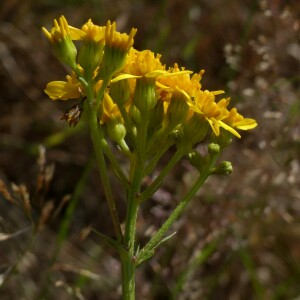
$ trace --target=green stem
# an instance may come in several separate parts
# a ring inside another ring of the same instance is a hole
[[[144,175],[145,176],[151,173],[157,164],[159,160],[174,143],[173,139],[167,138],[167,140],[162,144],[151,159],[150,161],[145,168]]]
[[[136,223],[139,205],[138,197],[140,190],[144,172],[145,158],[145,151],[147,138],[147,134],[149,119],[146,115],[138,128],[137,145],[137,150],[133,158],[130,172],[131,184],[129,188],[127,200],[127,206],[128,204],[125,228],[125,235],[124,239],[125,243],[125,247],[129,255],[121,255],[122,273],[123,300],[135,300],[135,268],[136,270],[135,251]]]
[[[110,214],[112,219],[114,230],[118,241],[122,241],[122,233],[118,214],[115,202],[108,177],[106,165],[103,152],[102,139],[102,131],[99,125],[97,115],[97,111],[92,109],[88,103],[86,106],[87,107],[89,123],[91,132],[91,136],[93,144],[97,162],[98,169],[100,174],[103,187]]]
[[[142,192],[139,198],[140,203],[150,198],[154,193],[160,186],[162,182],[165,177],[169,172],[182,157],[187,151],[183,148],[178,148],[176,152],[171,159],[163,169],[158,176],[147,189]]]
[[[108,159],[111,165],[113,170],[115,173],[117,177],[126,189],[129,187],[129,182],[126,176],[120,166],[115,157],[112,153],[111,150],[106,142],[107,141],[102,141],[103,149],[104,153]]]
[[[118,214],[115,202],[111,188],[108,176],[107,171],[103,150],[103,146],[102,142],[103,138],[103,133],[101,128],[99,125],[98,114],[98,110],[100,106],[100,102],[103,98],[104,92],[110,79],[104,80],[100,89],[97,95],[97,99],[94,99],[94,88],[93,81],[90,77],[89,84],[87,91],[87,100],[85,104],[85,109],[87,113],[87,120],[90,126],[91,138],[93,143],[98,169],[100,174],[101,180],[104,190],[105,197],[107,202],[113,225],[116,237],[119,242],[123,240],[123,236],[122,233]]]
[[[180,216],[183,212],[186,207],[205,181],[210,174],[215,164],[219,154],[211,154],[209,160],[206,164],[198,178],[194,184],[184,198],[180,202],[162,226],[151,239],[146,245],[139,253],[137,260],[137,265],[141,264],[144,261],[152,256],[154,251],[156,247],[162,240],[166,233],[172,225]]]
[[[122,299],[125,300],[135,300],[135,268],[136,268],[134,260],[130,257],[121,255],[121,259],[122,277]]]
[[[125,247],[128,252],[129,256],[121,255],[122,278],[122,282],[123,300],[134,300],[135,298],[135,243],[136,223],[139,205],[137,198],[142,180],[143,170],[143,163],[136,156],[136,160],[133,162],[134,166],[132,183],[128,192],[128,197],[127,201],[128,205],[127,212],[125,230]]]

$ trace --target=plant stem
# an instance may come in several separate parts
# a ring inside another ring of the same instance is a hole
[[[106,141],[102,141],[103,150],[111,165],[113,170],[115,173],[117,177],[125,188],[127,189],[129,186],[129,182],[126,176],[120,166],[115,157],[111,151],[109,146]]]
[[[176,152],[168,163],[163,169],[158,176],[147,189],[143,191],[139,198],[139,201],[142,202],[150,198],[153,194],[160,186],[164,178],[175,165],[182,157],[187,151],[183,148],[178,148]]]
[[[204,167],[198,178],[194,184],[186,195],[180,202],[162,226],[151,239],[146,245],[139,253],[137,260],[137,265],[141,264],[142,262],[151,257],[156,247],[162,240],[166,233],[174,222],[176,220],[177,220],[191,200],[203,184],[209,175],[210,175],[218,157],[218,154],[211,154],[209,160]]]
[[[127,212],[125,230],[125,238],[124,236],[125,247],[129,255],[121,255],[122,275],[122,282],[123,300],[135,300],[135,260],[134,261],[135,253],[135,244],[136,222],[138,211],[139,203],[137,199],[137,195],[139,192],[142,179],[143,169],[143,162],[142,164],[138,158],[134,162],[133,180],[128,193],[127,206],[128,204]]]
[[[122,278],[122,299],[125,300],[135,300],[135,267],[136,269],[135,262],[130,257],[121,255]]]
[[[97,111],[93,110],[87,103],[88,111],[88,116],[91,133],[91,136],[93,144],[97,162],[98,169],[100,174],[102,183],[104,190],[105,196],[113,223],[114,231],[118,241],[122,241],[122,233],[118,214],[114,198],[112,192],[108,176],[103,152],[102,143],[102,131],[98,124]]]
[[[161,144],[159,148],[149,162],[145,168],[144,175],[145,176],[151,173],[156,166],[159,160],[174,143],[174,141],[170,139],[166,138],[168,139],[163,143]]]
[[[87,89],[87,100],[85,104],[85,109],[87,113],[87,118],[90,128],[91,137],[93,144],[98,168],[104,190],[105,197],[107,202],[113,225],[115,234],[118,241],[121,242],[123,239],[119,218],[115,202],[108,177],[106,165],[104,157],[102,139],[103,141],[103,133],[101,128],[99,125],[98,114],[98,110],[100,105],[100,101],[102,101],[105,89],[109,81],[109,79],[103,82],[96,99],[94,99],[92,79],[91,78],[87,81],[91,83],[90,84]]]
[[[135,300],[135,271],[136,267],[135,254],[135,244],[136,226],[139,204],[138,198],[144,173],[145,160],[144,160],[147,137],[147,134],[149,119],[146,115],[138,128],[137,135],[137,150],[134,154],[131,166],[130,175],[131,184],[129,187],[127,201],[127,211],[124,242],[125,244],[125,248],[128,252],[128,256],[121,255],[122,273],[123,300]]]

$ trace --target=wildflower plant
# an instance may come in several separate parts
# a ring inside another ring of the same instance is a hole
[[[78,99],[78,103],[72,107],[62,117],[71,126],[76,126],[78,122],[88,123],[98,167],[114,230],[114,238],[101,234],[119,253],[122,270],[122,287],[124,300],[135,299],[135,271],[145,261],[153,256],[156,248],[170,237],[166,235],[172,225],[181,215],[186,207],[209,176],[213,174],[229,174],[233,170],[230,162],[218,162],[219,157],[225,147],[229,145],[233,137],[241,138],[239,130],[250,130],[257,126],[255,119],[245,118],[234,108],[228,109],[230,98],[218,98],[224,93],[222,90],[210,91],[202,89],[201,80],[204,70],[195,73],[177,65],[166,67],[161,60],[161,55],[155,54],[149,50],[138,51],[133,46],[136,29],[131,29],[129,34],[116,31],[116,23],[108,21],[106,26],[99,27],[89,20],[80,29],[70,26],[63,15],[58,20],[54,20],[54,27],[49,31],[43,27],[44,33],[51,43],[57,58],[70,67],[71,73],[67,75],[66,81],[53,81],[47,84],[45,92],[53,100]],[[136,238],[136,229],[139,207],[157,191],[170,171],[184,157],[200,172],[190,189],[160,228],[145,245],[140,245]],[[126,192],[127,209],[124,230],[118,214],[118,203],[114,196],[107,171],[107,162]],[[171,147],[177,149],[172,157],[148,186],[143,188],[143,180],[154,172],[160,160]],[[128,169],[123,169],[115,154],[117,151],[122,153],[128,164]],[[199,153],[195,146],[205,141],[208,150],[206,155]]]

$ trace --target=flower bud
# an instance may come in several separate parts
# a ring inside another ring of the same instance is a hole
[[[126,80],[122,80],[111,83],[110,88],[110,95],[114,101],[119,107],[124,106],[127,101],[129,100],[130,96],[130,87],[128,81],[129,80],[124,79]]]
[[[139,125],[141,122],[141,114],[139,110],[135,105],[131,105],[130,110],[129,112],[132,120],[135,125]]]
[[[107,132],[112,141],[113,141],[119,144],[123,141],[126,135],[126,129],[125,127],[119,118],[115,119],[111,119],[106,123]]]
[[[182,142],[186,144],[187,145],[192,146],[195,144],[200,142],[206,137],[209,126],[209,123],[201,115],[194,113],[192,117],[185,123],[183,125],[183,135]]]
[[[103,49],[103,44],[97,42],[90,40],[92,41],[85,41],[79,51],[78,58],[78,62],[80,65],[84,70],[85,74],[87,74],[91,76],[96,68],[100,65],[102,59]]]
[[[150,78],[142,78],[144,77],[136,79],[136,85],[133,98],[134,105],[139,109],[141,113],[146,112],[146,113],[153,109],[155,106],[157,102],[155,90],[155,80]]]
[[[213,169],[212,174],[227,175],[232,173],[233,169],[231,162],[227,161],[224,161],[222,162]]]
[[[219,145],[214,143],[210,143],[208,146],[208,150],[209,154],[213,155],[217,155],[220,151],[220,147]]]
[[[190,151],[187,156],[189,163],[200,171],[202,168],[206,160],[206,157],[203,157],[199,152],[195,151]]]
[[[42,29],[44,33],[53,46],[55,53],[60,60],[68,65],[74,69],[76,65],[77,50],[71,38],[69,26],[64,16],[60,16],[59,21],[54,20],[54,26],[49,33],[46,28],[43,27]]]
[[[164,118],[164,102],[162,101],[158,101],[157,104],[153,110],[151,114],[148,131],[150,137],[158,130],[162,127],[162,125]]]
[[[172,95],[170,102],[167,109],[166,116],[171,127],[175,127],[179,124],[183,123],[186,119],[188,111],[189,111],[189,107],[186,101],[186,98],[182,93],[178,92],[174,92]]]
[[[104,43],[105,27],[101,27],[93,24],[90,18],[82,27],[81,32],[82,30],[82,35],[81,39],[83,44],[79,51],[78,62],[84,70],[86,76],[88,77],[92,76],[94,71],[100,64],[102,59]]]
[[[132,29],[129,35],[122,33],[122,34],[116,31],[116,23],[108,21],[106,26],[105,37],[105,42],[104,53],[102,63],[102,68],[103,76],[108,78],[117,72],[121,70],[124,66],[127,54],[129,50],[133,44],[133,38],[136,33],[136,29]]]

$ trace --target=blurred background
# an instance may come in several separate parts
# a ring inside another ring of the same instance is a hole
[[[111,236],[112,228],[96,171],[91,164],[91,144],[86,130],[80,126],[71,129],[60,118],[73,102],[51,102],[42,91],[50,80],[64,80],[67,71],[54,57],[49,43],[41,32],[41,27],[52,28],[54,19],[64,14],[70,25],[81,27],[90,17],[97,25],[105,25],[108,19],[117,21],[119,31],[129,32],[131,27],[139,28],[134,45],[139,50],[148,49],[162,54],[162,61],[170,66],[175,62],[196,72],[204,68],[203,89],[216,90],[222,89],[232,98],[231,107],[236,106],[243,115],[257,119],[259,125],[254,131],[242,132],[242,140],[235,139],[232,145],[226,149],[222,159],[232,161],[234,172],[229,176],[211,177],[188,208],[183,218],[173,226],[176,235],[156,251],[156,256],[142,266],[137,273],[137,299],[213,299],[263,299],[300,299],[300,40],[300,2],[296,0],[243,0],[173,0],[116,0],[1,0],[0,5],[0,247],[0,299],[121,299],[119,258],[91,228]],[[163,187],[141,208],[138,225],[138,238],[143,245],[167,216],[192,183],[197,173],[183,160],[167,179]],[[125,209],[124,195],[117,182],[113,181],[121,217],[124,221]],[[32,232],[32,224],[36,224],[37,232]]]

